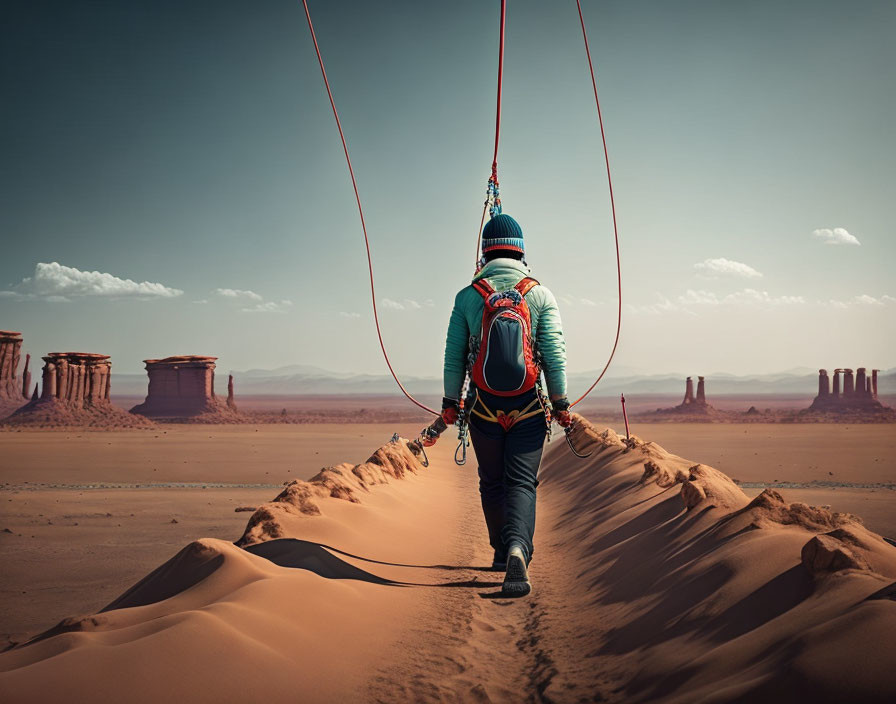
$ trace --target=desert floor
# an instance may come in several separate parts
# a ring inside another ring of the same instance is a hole
[[[361,462],[396,431],[409,438],[418,432],[420,423],[399,425],[169,426],[150,431],[94,432],[29,431],[0,433],[0,635],[18,642],[66,617],[98,610],[193,539],[203,537],[236,540],[242,532],[249,512],[235,512],[236,507],[254,507],[272,498],[286,481],[313,476],[321,467],[346,461]],[[641,438],[655,441],[677,455],[714,466],[739,481],[751,497],[767,486],[778,488],[784,498],[859,514],[872,531],[896,538],[896,434],[892,425],[743,425],[663,423],[632,428]],[[451,488],[444,500],[464,499],[457,511],[458,525],[444,525],[445,544],[455,544],[458,534],[474,546],[472,559],[485,563],[491,558],[477,506],[475,459],[462,469],[445,462],[432,481]],[[449,436],[438,447],[438,454],[448,456],[455,446]]]

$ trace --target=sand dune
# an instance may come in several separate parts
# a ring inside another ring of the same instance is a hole
[[[576,578],[582,609],[602,616],[578,627],[576,636],[593,647],[593,662],[620,701],[792,701],[797,694],[818,701],[890,701],[896,692],[896,655],[888,646],[896,621],[896,603],[885,595],[896,577],[896,549],[864,528],[857,517],[784,501],[770,489],[751,501],[727,476],[705,465],[696,465],[637,438],[627,446],[614,432],[579,428],[580,443],[587,438],[598,448],[589,463],[573,464],[560,453],[552,452],[542,470],[553,517],[563,527],[553,548],[578,558]]]
[[[475,492],[475,470],[452,466],[448,441],[435,448],[432,465],[425,470],[402,442],[388,443],[363,464],[330,467],[308,481],[294,482],[253,513],[238,544],[205,538],[191,543],[97,614],[68,619],[25,644],[0,654],[0,694],[4,701],[280,701],[587,701],[652,702],[792,701],[796,695],[818,701],[891,701],[896,695],[896,657],[891,648],[896,621],[896,549],[864,528],[858,517],[788,502],[769,489],[751,501],[723,472],[677,457],[651,442],[625,442],[610,430],[599,432],[582,422],[576,430],[576,445],[596,449],[589,461],[576,460],[561,441],[549,447],[542,470],[532,597],[520,600],[497,599],[501,577],[484,569],[490,558]]]

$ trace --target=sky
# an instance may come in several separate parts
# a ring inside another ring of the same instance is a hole
[[[26,350],[35,355],[72,350],[109,353],[117,372],[138,372],[143,359],[179,354],[217,355],[221,371],[308,364],[342,372],[386,373],[373,324],[362,234],[344,159],[301,5],[294,1],[181,0],[61,2],[14,0],[0,7],[0,328],[23,331]],[[896,2],[583,0],[600,93],[619,219],[623,282],[623,332],[613,369],[618,373],[768,373],[799,367],[894,367],[896,106],[894,87]],[[475,244],[494,136],[498,0],[369,3],[310,1],[311,12],[352,157],[369,230],[384,339],[400,375],[438,376],[452,298],[472,277]],[[507,17],[503,115],[499,170],[504,210],[522,224],[532,273],[559,298],[572,371],[600,369],[612,345],[617,301],[612,227],[599,130],[574,0],[510,0]]]

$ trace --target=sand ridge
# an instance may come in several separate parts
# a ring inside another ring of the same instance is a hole
[[[489,559],[475,491],[475,473],[450,465],[450,444],[436,446],[431,467],[424,471],[402,443],[390,443],[367,463],[329,467],[307,482],[294,482],[252,515],[240,547],[221,540],[196,540],[97,614],[66,620],[31,644],[0,654],[0,690],[10,702],[65,694],[67,701],[92,701],[100,696],[149,702],[168,697],[204,701],[267,697],[274,701],[380,700],[385,701],[791,701],[796,695],[818,701],[890,701],[896,692],[896,659],[885,646],[896,625],[896,551],[851,515],[786,501],[771,489],[752,500],[729,478],[714,468],[673,455],[655,443],[625,439],[579,422],[575,446],[596,450],[587,462],[574,458],[562,441],[549,446],[542,469],[532,597],[520,600],[496,599],[501,577],[485,570]]]

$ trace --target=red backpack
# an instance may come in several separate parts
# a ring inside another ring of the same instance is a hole
[[[540,282],[528,277],[518,282],[513,288],[503,291],[496,291],[484,278],[472,283],[473,288],[483,296],[484,306],[479,346],[471,373],[472,380],[479,389],[498,396],[515,396],[531,390],[535,385],[539,375],[533,341],[530,311],[524,296]]]

